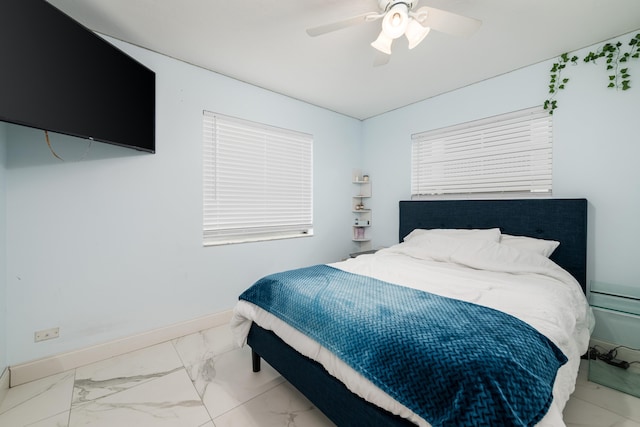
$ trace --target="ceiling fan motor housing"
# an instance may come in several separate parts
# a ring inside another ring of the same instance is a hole
[[[397,4],[403,4],[407,6],[408,10],[411,10],[416,3],[417,5],[417,0],[413,1],[399,0],[380,0],[378,1],[380,9],[384,12],[388,12],[391,8]]]

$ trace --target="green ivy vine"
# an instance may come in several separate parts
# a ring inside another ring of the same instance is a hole
[[[598,64],[598,62],[604,62],[606,70],[608,73],[608,88],[613,88],[621,90],[626,90],[631,89],[628,62],[632,59],[636,59],[640,58],[640,32],[629,41],[625,50],[622,42],[610,43],[605,44],[594,52],[590,52],[582,59],[586,63]],[[570,79],[562,74],[569,63],[577,65],[579,60],[578,56],[574,55],[570,57],[568,53],[563,53],[553,65],[550,70],[549,91],[550,96],[544,103],[544,109],[549,110],[549,114],[553,114],[558,105],[555,97],[560,90],[564,90]]]
[[[558,61],[553,64],[550,73],[549,92],[552,96],[544,102],[544,109],[549,111],[551,115],[557,107],[557,100],[554,99],[558,91],[565,89],[565,85],[569,82],[569,78],[562,77],[562,72],[566,67],[569,62],[570,62],[576,65],[579,58],[575,55],[570,58],[568,53],[563,53],[558,59]]]

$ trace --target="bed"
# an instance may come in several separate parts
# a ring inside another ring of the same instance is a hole
[[[399,202],[399,244],[372,254],[325,266],[311,266],[314,270],[364,281],[361,288],[350,284],[347,289],[378,289],[377,285],[402,289],[404,301],[415,301],[428,291],[429,298],[442,299],[453,307],[440,318],[453,328],[466,318],[457,314],[480,305],[481,315],[500,316],[486,322],[514,322],[514,327],[523,327],[528,331],[514,330],[517,338],[507,343],[517,362],[508,364],[527,366],[540,363],[551,372],[533,376],[549,377],[549,387],[537,384],[533,389],[541,390],[540,403],[527,414],[497,421],[492,425],[562,426],[562,410],[574,387],[581,354],[586,351],[593,320],[585,298],[586,272],[587,201],[583,199],[526,199],[528,200],[404,201]],[[343,351],[325,343],[323,336],[310,338],[286,322],[262,309],[259,304],[241,300],[236,307],[231,325],[239,344],[247,343],[252,348],[254,372],[260,369],[260,358],[264,359],[310,400],[338,426],[488,425],[492,420],[476,413],[484,411],[502,413],[505,406],[517,406],[510,402],[493,402],[493,398],[478,397],[472,406],[441,407],[442,401],[423,414],[421,406],[429,394],[443,395],[453,384],[436,385],[443,379],[415,380],[425,388],[414,399],[415,389],[407,402],[396,396],[393,386],[371,380],[332,353]],[[364,369],[383,373],[401,371],[407,363],[367,349],[359,344],[346,358],[362,356],[351,353],[374,354],[377,363]],[[527,236],[541,242],[550,255],[530,254],[517,244],[506,249],[508,236]],[[496,363],[502,363],[487,382],[518,380],[531,375],[515,374],[496,356]],[[499,294],[504,287],[507,295],[514,292],[510,280],[530,282],[518,292],[534,292],[521,302]],[[422,267],[437,268],[432,275],[445,284],[425,289],[421,283],[437,281],[421,279],[414,285],[416,273],[422,277]],[[455,348],[450,350],[466,361],[462,369],[453,367],[451,372],[457,374],[474,364],[472,352]],[[549,288],[555,294],[550,299],[566,298],[572,308],[556,309],[543,290]],[[479,250],[497,254],[500,267],[494,272],[495,259],[478,257]],[[516,344],[520,337],[530,333],[536,344]],[[457,230],[481,233],[481,239],[455,234]],[[415,230],[453,230],[454,234],[422,232],[411,233]],[[496,347],[510,334],[506,331],[494,334],[499,342]],[[340,299],[328,305],[346,306],[351,304]],[[278,286],[262,293],[272,297]],[[549,241],[559,241],[559,246],[549,249]],[[524,270],[511,271],[522,263],[526,263]],[[440,326],[427,328],[436,331],[447,330]],[[477,275],[481,276],[482,286],[475,283]],[[483,372],[465,376],[485,377]],[[422,337],[425,330],[410,333]],[[463,374],[453,386],[466,380]],[[491,401],[488,409],[477,407]],[[455,412],[462,412],[453,418],[446,418]],[[469,318],[480,315],[470,311]],[[477,386],[471,383],[465,388],[472,389]],[[464,329],[477,326],[466,323]],[[470,262],[463,259],[468,251]],[[398,383],[412,383],[405,378]],[[394,314],[384,318],[401,317]],[[411,371],[404,376],[412,377]]]

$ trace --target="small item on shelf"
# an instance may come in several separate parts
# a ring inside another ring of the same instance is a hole
[[[364,239],[364,228],[358,227],[354,229],[356,230],[355,231],[356,239]]]
[[[369,176],[367,175],[363,175],[362,179],[364,182],[368,182],[369,180]]]

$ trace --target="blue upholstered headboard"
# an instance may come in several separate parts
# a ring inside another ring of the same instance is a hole
[[[452,200],[430,201],[400,201],[399,238],[400,243],[406,235],[416,228],[499,228],[504,233],[559,241],[560,245],[554,252],[550,258],[574,276],[586,291],[587,199],[532,199],[512,200],[502,199],[500,200]]]

